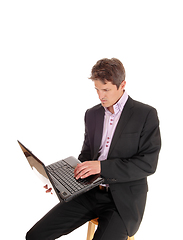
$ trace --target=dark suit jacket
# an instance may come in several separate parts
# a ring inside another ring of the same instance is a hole
[[[147,177],[155,172],[157,165],[161,143],[159,127],[159,122],[156,110],[152,107],[133,100],[133,99],[129,97],[126,103],[118,123],[112,140],[107,159],[101,162],[101,176],[105,179],[105,183],[109,184],[112,195],[116,206],[126,226],[129,236],[133,236],[138,229],[143,216],[148,188],[147,183]],[[85,137],[81,153],[78,158],[82,161],[97,160],[102,137],[104,117],[105,111],[101,104],[86,111],[85,118]]]

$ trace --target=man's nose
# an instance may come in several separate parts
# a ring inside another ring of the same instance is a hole
[[[105,94],[101,92],[98,92],[99,99],[102,100],[104,98]]]

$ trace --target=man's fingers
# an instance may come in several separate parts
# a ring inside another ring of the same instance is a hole
[[[47,188],[46,193],[47,193],[51,192],[51,194],[54,194],[50,191],[53,189],[51,188],[48,189],[48,187],[47,183],[44,187],[46,190]]]
[[[87,172],[91,171],[90,170],[87,165],[86,163],[80,163],[82,164],[78,164],[76,168],[75,167],[74,175],[76,179],[82,178],[82,176],[84,176]]]
[[[74,171],[74,177],[77,178],[77,176],[82,170],[83,166],[82,162],[81,164],[77,164],[77,165]]]
[[[85,178],[90,175],[90,170],[88,169],[83,169],[76,177],[76,179],[82,178],[80,179]]]
[[[50,189],[46,190],[46,194],[47,193],[51,192],[52,188],[48,188]]]

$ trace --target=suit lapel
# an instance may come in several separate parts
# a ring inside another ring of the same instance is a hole
[[[94,158],[92,159],[96,159],[98,158],[98,154],[102,138],[103,129],[104,117],[105,111],[103,107],[101,106],[95,113],[95,127],[96,125],[94,136]]]
[[[120,117],[118,124],[117,123],[116,129],[114,133],[113,137],[109,151],[108,155],[109,157],[111,153],[118,140],[124,129],[129,120],[133,113],[133,100],[129,97]]]

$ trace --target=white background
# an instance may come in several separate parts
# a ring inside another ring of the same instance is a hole
[[[41,183],[32,172],[16,141],[19,140],[47,165],[50,163],[72,155],[77,157],[81,149],[84,133],[84,116],[85,110],[99,103],[92,81],[88,79],[92,67],[98,59],[115,57],[120,59],[124,64],[127,74],[126,80],[127,84],[126,90],[131,97],[155,107],[158,111],[162,136],[162,147],[157,172],[149,178],[149,190],[146,208],[142,224],[139,230],[135,236],[135,240],[174,239],[182,235],[181,231],[182,225],[182,154],[182,124],[183,120],[182,107],[182,95],[183,81],[182,66],[183,62],[182,1],[158,0],[150,1],[146,0],[106,1],[99,0],[95,1],[39,1],[7,1],[0,2],[0,120],[1,196],[1,236],[5,239],[23,239],[28,229],[56,204],[58,200],[52,196],[45,193]],[[63,239],[86,239],[87,223]]]

